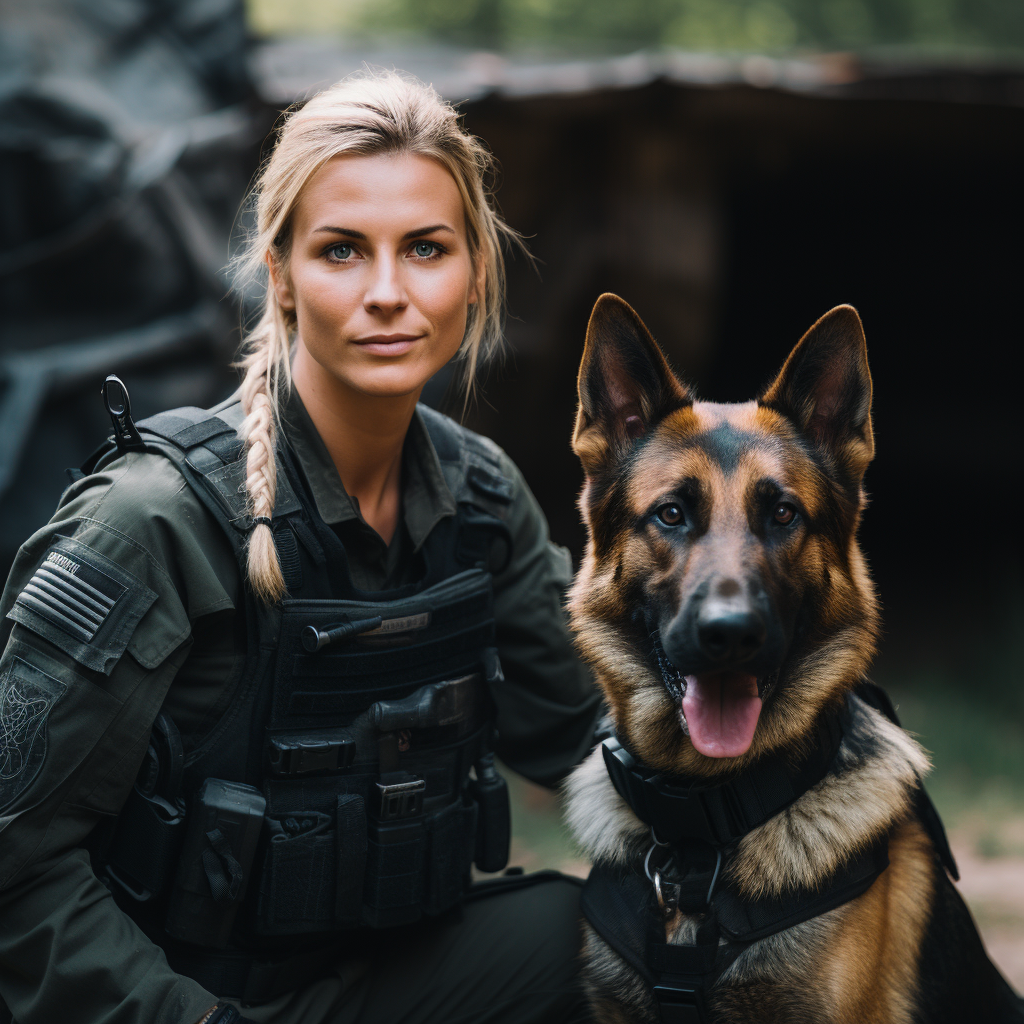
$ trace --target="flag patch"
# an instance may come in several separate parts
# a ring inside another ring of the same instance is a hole
[[[44,618],[84,643],[90,643],[118,601],[126,591],[125,587],[90,565],[62,552],[51,550],[37,569],[16,600],[15,604]]]

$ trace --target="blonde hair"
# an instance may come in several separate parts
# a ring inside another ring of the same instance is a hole
[[[472,266],[484,285],[469,308],[465,337],[459,352],[467,394],[480,363],[500,347],[505,283],[501,241],[519,241],[519,236],[504,223],[494,208],[487,184],[494,170],[491,156],[482,143],[462,129],[457,112],[429,86],[395,73],[373,72],[345,79],[284,115],[272,153],[262,169],[250,197],[255,213],[255,230],[237,262],[240,283],[264,282],[269,262],[279,274],[286,274],[291,240],[290,220],[306,184],[329,159],[345,154],[412,153],[434,159],[453,175],[462,199]],[[290,388],[290,353],[296,324],[294,311],[281,308],[274,289],[267,280],[261,317],[245,338],[238,366],[243,370],[241,401],[246,416],[238,431],[247,446],[246,489],[252,516],[258,520],[249,536],[247,580],[258,597],[269,604],[283,597],[286,590],[269,520],[272,515],[276,491],[275,442],[282,394]]]

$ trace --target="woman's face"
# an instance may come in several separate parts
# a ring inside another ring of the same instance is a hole
[[[338,383],[367,395],[390,397],[418,393],[428,379],[456,354],[463,338],[469,304],[477,300],[477,285],[466,235],[464,210],[457,186],[449,172],[431,158],[406,153],[392,155],[342,156],[331,159],[305,186],[293,215],[291,251],[286,274],[271,273],[280,305],[296,312],[299,347],[296,360],[308,357]]]

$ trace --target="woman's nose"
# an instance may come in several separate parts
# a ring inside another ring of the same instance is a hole
[[[364,297],[364,307],[368,310],[376,310],[384,312],[392,312],[402,308],[408,304],[408,298],[397,259],[377,257],[373,262],[368,284]]]

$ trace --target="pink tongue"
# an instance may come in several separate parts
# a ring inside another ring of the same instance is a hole
[[[756,677],[738,672],[686,675],[686,692],[682,701],[682,709],[693,745],[700,753],[710,757],[734,757],[744,753],[750,748],[762,704],[758,691]]]

